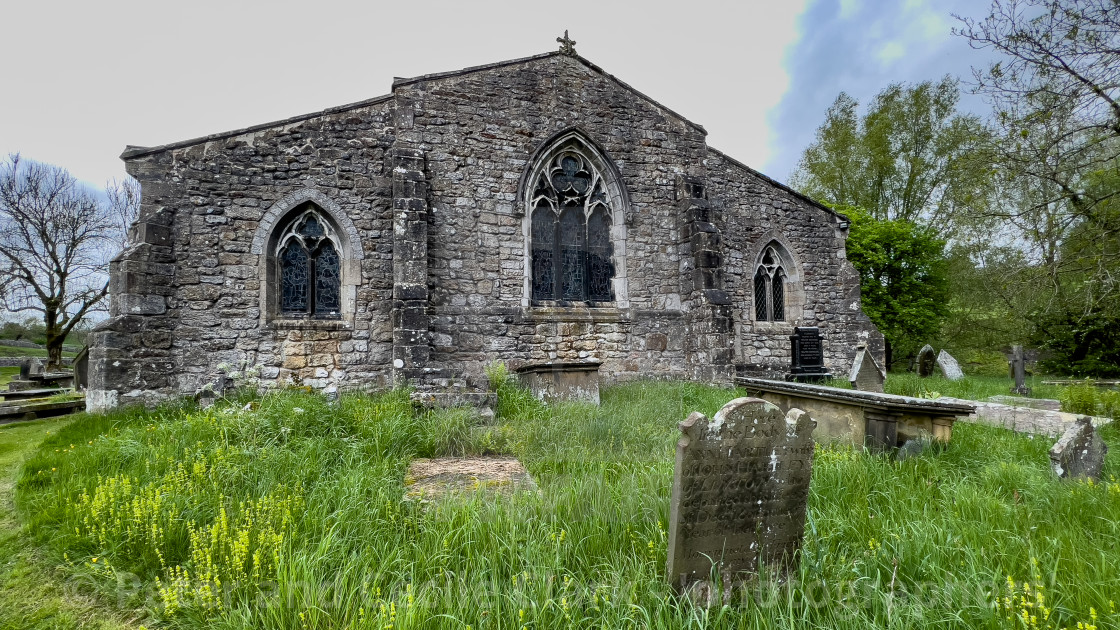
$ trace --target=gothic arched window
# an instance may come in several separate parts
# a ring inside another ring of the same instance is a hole
[[[601,175],[584,156],[574,150],[565,150],[551,158],[534,183],[529,206],[532,210],[530,223],[531,237],[531,288],[533,301],[608,302],[614,300],[612,283],[615,273],[612,257],[610,206]]]
[[[341,260],[337,244],[330,226],[316,210],[310,209],[295,217],[279,237],[277,250],[279,311],[282,316],[291,317],[340,318],[341,304]]]
[[[783,267],[779,256],[772,245],[765,249],[754,276],[754,297],[755,317],[756,321],[784,321],[786,317],[786,273]]]

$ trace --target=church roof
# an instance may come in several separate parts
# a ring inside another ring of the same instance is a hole
[[[451,71],[428,74],[410,78],[395,78],[392,85],[394,91],[399,87],[427,81],[436,81],[560,56],[570,57],[624,89],[703,134],[707,136],[707,131],[700,125],[688,119],[617,78],[578,54],[567,55],[559,51],[551,52]],[[385,102],[393,98],[393,93],[279,120],[151,147],[128,145],[120,157],[123,161],[147,155],[190,146],[287,125],[331,114],[344,112]]]

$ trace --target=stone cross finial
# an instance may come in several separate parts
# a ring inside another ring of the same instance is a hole
[[[570,56],[576,56],[575,45],[577,43],[575,40],[571,40],[568,36],[568,30],[565,30],[563,38],[559,37],[555,40],[561,44],[560,51],[563,54]]]

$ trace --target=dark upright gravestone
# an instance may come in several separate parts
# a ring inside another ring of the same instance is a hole
[[[1012,375],[1014,382],[1010,392],[1017,395],[1025,396],[1029,396],[1031,392],[1031,388],[1026,386],[1025,381],[1025,366],[1026,362],[1023,348],[1019,344],[1012,347],[1012,358],[1010,365]]]
[[[31,365],[29,359],[24,359],[19,365],[19,380],[28,380],[31,373]]]
[[[1089,418],[1082,416],[1067,429],[1059,440],[1051,449],[1049,453],[1052,468],[1059,477],[1072,479],[1085,478],[1096,480],[1100,479],[1108,448],[1093,426]]]
[[[831,376],[828,370],[824,367],[823,356],[823,340],[817,327],[795,327],[793,335],[790,336],[792,361],[791,372],[787,380],[803,382],[813,382],[825,380]]]
[[[786,414],[774,404],[755,398],[738,398],[726,404],[711,420],[697,411],[678,426],[683,434],[678,442],[672,490],[668,555],[668,577],[678,591],[711,602],[713,586],[709,581],[714,571],[722,580],[726,600],[734,583],[756,574],[762,564],[787,569],[793,566],[803,537],[807,499],[814,449],[812,432],[816,424],[804,410],[792,409]]]
[[[920,349],[917,358],[917,370],[918,376],[924,378],[932,376],[934,369],[935,361],[935,357],[933,349],[928,343]]]
[[[73,362],[74,386],[76,390],[85,389],[88,385],[88,359],[89,349],[86,345],[76,356]]]

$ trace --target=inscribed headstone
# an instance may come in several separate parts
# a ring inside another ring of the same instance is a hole
[[[884,393],[885,373],[878,365],[873,356],[864,345],[860,345],[857,349],[849,377],[849,381],[854,389],[879,393]]]
[[[830,375],[829,371],[824,367],[823,340],[817,327],[795,327],[793,335],[790,336],[791,346],[791,380],[806,381],[817,381],[827,379]]]
[[[1052,470],[1061,478],[1088,478],[1099,481],[1108,448],[1093,426],[1089,418],[1083,416],[1070,426],[1049,452]]]
[[[965,376],[958,362],[946,351],[942,348],[936,359],[936,364],[941,370],[946,379],[953,381],[963,379]]]
[[[711,592],[712,585],[708,582],[714,567],[728,593],[733,583],[756,573],[762,564],[786,568],[793,566],[803,537],[807,500],[814,450],[812,432],[816,424],[806,412],[795,408],[784,414],[776,405],[756,398],[738,398],[726,404],[712,419],[696,411],[678,426],[682,432],[677,448],[669,523],[668,571],[670,580],[681,593]]]
[[[928,343],[922,347],[917,356],[917,370],[918,376],[925,378],[931,376],[933,373],[935,362],[935,357],[933,349]]]

